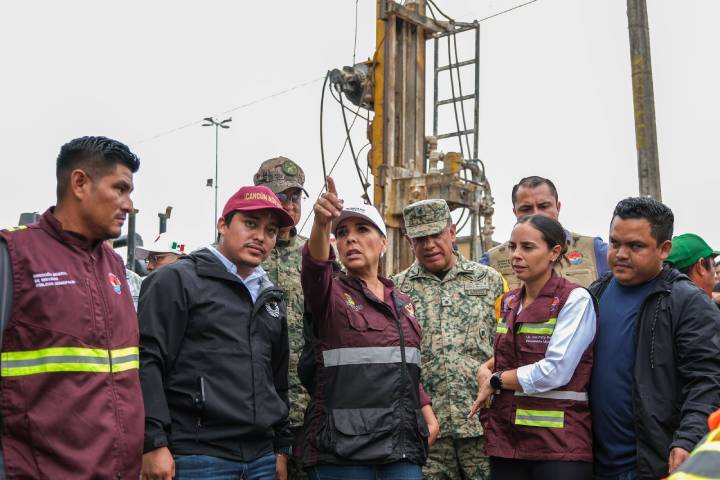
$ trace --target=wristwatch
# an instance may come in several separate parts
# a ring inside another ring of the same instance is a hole
[[[503,372],[504,371],[498,371],[493,374],[490,378],[489,383],[493,390],[498,391],[502,389],[502,381],[501,376]]]

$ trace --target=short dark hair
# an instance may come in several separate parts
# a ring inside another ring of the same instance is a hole
[[[101,136],[86,136],[72,140],[61,147],[56,164],[56,174],[57,184],[56,191],[58,204],[68,191],[71,172],[80,167],[96,180],[110,173],[119,163],[125,166],[133,173],[137,172],[140,162],[137,156],[130,150],[128,146],[116,140]]]
[[[544,184],[548,186],[552,194],[557,202],[559,199],[556,187],[552,181],[546,178],[538,176],[530,176],[522,178],[513,188],[512,191],[512,205],[514,206],[516,202],[517,198],[517,192],[520,187],[532,188],[536,188]]]
[[[707,256],[709,257],[702,258],[702,264],[705,270],[714,270],[714,260],[712,256]],[[693,263],[693,264],[686,267],[682,269],[677,269],[682,273],[689,276],[691,270],[697,262]]]
[[[226,226],[230,225],[233,219],[239,211],[237,210],[233,210],[222,217]],[[216,242],[218,242],[219,243],[221,235],[218,231],[216,234]]]
[[[567,239],[565,231],[561,224],[556,220],[541,214],[534,214],[521,217],[515,225],[528,223],[541,233],[544,241],[550,250],[559,245],[561,248],[561,253],[558,259],[562,257],[568,251]]]
[[[658,244],[671,240],[673,234],[674,220],[674,215],[671,209],[664,204],[650,197],[629,197],[620,201],[616,206],[613,213],[613,218],[618,217],[622,219],[645,219],[650,223],[651,229],[651,234]]]

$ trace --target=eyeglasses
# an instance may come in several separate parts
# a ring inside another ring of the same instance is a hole
[[[293,203],[299,204],[302,198],[302,191],[297,191],[291,194],[283,193],[278,193],[277,196],[281,203],[285,203],[289,200]]]
[[[162,259],[170,255],[175,255],[172,253],[164,253],[154,254],[152,253],[148,255],[148,256],[145,260],[145,264],[147,265],[151,263],[157,263]]]

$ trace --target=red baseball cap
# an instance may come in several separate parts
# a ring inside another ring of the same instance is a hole
[[[278,220],[279,227],[289,227],[294,225],[294,220],[282,207],[280,202],[276,195],[268,188],[264,186],[243,186],[236,193],[229,198],[222,212],[223,217],[232,212],[237,211],[245,211],[270,210],[275,213]]]

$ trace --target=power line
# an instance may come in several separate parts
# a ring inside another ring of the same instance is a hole
[[[527,2],[510,8],[505,10],[483,18],[478,20],[478,22],[482,22],[509,12],[523,7],[529,5],[538,1],[539,0],[531,0]]]
[[[211,116],[220,116],[246,108],[285,94],[318,82],[325,77],[319,77],[302,83],[301,83],[283,90],[257,99],[213,115]],[[190,122],[175,128],[165,131],[144,139],[130,143],[134,146],[149,142],[158,138],[177,132],[186,128],[200,124],[203,120],[201,119],[196,121]]]
[[[358,4],[359,0],[355,0],[355,14],[354,37],[354,41],[353,54],[352,65],[355,65],[356,61],[357,37],[358,39]]]

